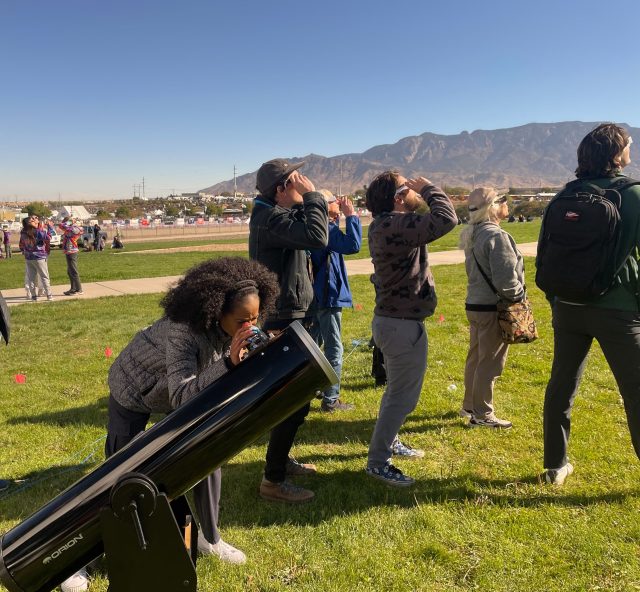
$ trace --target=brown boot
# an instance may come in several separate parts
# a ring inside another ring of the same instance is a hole
[[[313,492],[304,488],[295,485],[287,481],[276,483],[263,479],[260,485],[259,494],[263,499],[270,501],[280,501],[290,503],[300,503],[310,501],[314,496]]]

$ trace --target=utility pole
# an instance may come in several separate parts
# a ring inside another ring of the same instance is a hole
[[[234,164],[233,172],[234,186],[234,200],[235,200],[237,196],[237,192],[236,173],[236,165]]]
[[[143,176],[142,181],[142,196],[144,199],[145,195],[145,179]]]

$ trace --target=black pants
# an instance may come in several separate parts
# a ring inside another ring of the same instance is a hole
[[[70,281],[70,290],[75,292],[82,291],[82,286],[80,280],[77,263],[78,257],[78,252],[74,253],[69,253],[65,255],[67,264],[67,271]]]
[[[554,356],[550,379],[546,389],[544,407],[544,467],[548,469],[559,469],[567,463],[567,448],[570,432],[572,407],[585,365],[588,352],[594,338],[598,341],[615,378],[623,400],[631,437],[636,454],[640,459],[640,313],[603,309],[587,306],[577,306],[557,303],[553,306]]]
[[[110,396],[108,411],[108,432],[105,447],[105,454],[107,459],[129,443],[140,433],[144,431],[149,420],[150,414],[128,410],[117,402],[114,398]],[[221,469],[216,469],[213,473],[193,487],[195,510],[200,522],[200,528],[206,540],[215,545],[220,539],[220,535],[217,527],[219,511],[219,505],[221,486]]]
[[[310,402],[272,429],[266,452],[266,463],[264,475],[267,480],[276,483],[284,482],[286,475],[286,466],[298,429],[303,423],[310,410]],[[265,323],[264,327],[265,331],[275,330],[279,331],[285,329],[292,321],[288,320]],[[298,319],[309,333],[313,323],[313,318]]]

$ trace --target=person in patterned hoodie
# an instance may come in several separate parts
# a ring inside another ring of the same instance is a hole
[[[77,242],[82,233],[82,229],[75,224],[75,219],[71,217],[64,217],[59,227],[63,234],[62,241],[62,247],[65,255],[67,266],[67,271],[70,281],[70,289],[64,292],[64,295],[74,295],[83,294],[82,287],[78,270],[78,254],[79,250]]]
[[[31,215],[23,219],[22,223],[23,227],[20,236],[19,247],[25,258],[26,267],[25,286],[28,301],[37,301],[36,279],[39,278],[43,289],[49,301],[54,300],[51,292],[47,261],[50,250],[50,236],[46,227],[41,226],[38,216]]]
[[[457,217],[449,197],[425,177],[406,179],[397,172],[388,171],[381,174],[372,181],[366,192],[366,205],[374,217],[368,231],[369,247],[374,269],[371,279],[375,289],[375,306],[372,324],[373,339],[383,353],[387,376],[387,386],[382,398],[378,417],[370,443],[366,471],[368,475],[394,486],[409,486],[415,481],[390,462],[393,453],[411,457],[423,456],[399,443],[397,435],[407,416],[415,409],[421,392],[427,361],[427,335],[423,320],[434,313],[437,302],[433,277],[429,268],[426,245],[449,232],[457,225]],[[424,214],[415,213],[426,203],[430,211]]]

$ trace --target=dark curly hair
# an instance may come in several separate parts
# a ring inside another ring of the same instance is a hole
[[[374,178],[367,189],[366,194],[366,207],[375,216],[385,212],[391,212],[394,208],[394,204],[395,192],[398,186],[397,180],[399,175],[398,171],[386,171]]]
[[[624,128],[612,123],[606,123],[598,126],[583,138],[577,150],[578,167],[575,171],[577,178],[594,177],[605,177],[615,175],[621,168],[618,158],[629,142],[629,134]]]
[[[276,297],[279,292],[277,276],[260,263],[237,257],[225,257],[206,261],[189,269],[176,286],[170,289],[160,302],[166,316],[174,322],[186,323],[196,332],[203,333],[212,327],[220,317],[230,311],[238,301],[251,294],[257,294],[260,300],[260,314],[262,318],[273,309]]]

